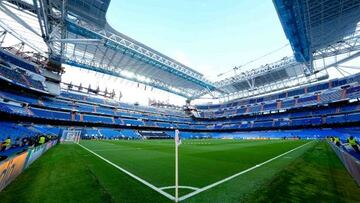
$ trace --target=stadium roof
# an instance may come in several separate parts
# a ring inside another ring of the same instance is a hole
[[[189,97],[192,92],[205,89],[210,90],[214,90],[214,85],[209,81],[204,78],[202,74],[162,54],[139,42],[113,29],[106,21],[105,16],[110,0],[100,1],[70,1],[68,5],[68,12],[70,15],[65,20],[66,34],[68,39],[73,39],[72,44],[68,41],[67,45],[63,49],[59,46],[54,47],[57,53],[61,53],[63,61],[68,64],[101,72],[139,82],[183,96]],[[92,39],[95,41],[86,41]]]
[[[87,0],[67,1],[53,0],[48,5],[40,3],[36,5],[28,1],[14,0],[9,2],[16,5],[20,9],[24,9],[38,14],[44,39],[49,46],[51,54],[53,58],[59,58],[63,63],[123,78],[151,86],[189,98],[194,93],[202,90],[211,91],[215,89],[214,84],[206,79],[202,74],[186,66],[115,30],[107,23],[105,16],[110,0]]]
[[[304,62],[311,64],[311,60],[329,56],[332,54],[339,54],[340,51],[349,51],[349,49],[359,49],[353,46],[359,46],[358,42],[353,41],[359,34],[360,30],[358,24],[360,20],[360,0],[284,0],[273,0],[275,6],[286,35],[292,46],[296,60],[300,62]],[[342,45],[342,47],[337,48],[338,45]],[[330,51],[326,49],[330,47]]]
[[[170,92],[191,99],[195,99],[205,95],[210,95],[215,98],[238,94],[242,96],[258,94],[298,85],[305,82],[312,82],[327,78],[327,75],[315,76],[316,71],[313,66],[313,60],[359,50],[360,46],[360,30],[358,25],[360,20],[360,0],[321,0],[317,1],[303,0],[273,0],[285,33],[289,40],[294,52],[294,57],[286,57],[277,62],[254,68],[248,72],[237,73],[232,76],[216,82],[209,81],[200,73],[115,30],[107,23],[106,14],[111,0],[76,0],[68,1],[54,0],[50,1],[8,0],[19,10],[25,10],[37,15],[42,35],[49,48],[48,52],[51,57],[57,59],[66,64],[107,74],[127,79]],[[358,56],[360,52],[357,52],[353,55],[347,57]]]

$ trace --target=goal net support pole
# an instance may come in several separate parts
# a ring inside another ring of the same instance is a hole
[[[80,135],[77,135],[75,141],[76,144],[79,144],[80,143],[80,139],[81,139]]]

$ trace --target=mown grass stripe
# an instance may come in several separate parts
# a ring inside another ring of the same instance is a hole
[[[83,148],[89,152],[93,154],[107,163],[113,166],[119,170],[123,172],[133,178],[147,186],[161,194],[171,200],[175,200],[175,197],[165,192],[148,182],[135,175],[128,171],[124,169],[110,161],[96,153],[91,150],[80,144],[78,144],[79,146]]]
[[[288,151],[272,158],[268,160],[249,168],[233,175],[221,180],[204,187],[199,189],[195,191],[185,195],[179,198],[179,201],[182,201],[193,196],[205,191],[214,187],[230,180],[239,176],[255,169],[272,161],[286,155],[309,144],[313,142],[314,141],[311,141]]]

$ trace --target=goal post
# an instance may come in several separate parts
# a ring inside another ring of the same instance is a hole
[[[81,137],[81,130],[72,129],[68,129],[63,131],[61,139],[61,143],[67,143],[71,142],[79,144]]]

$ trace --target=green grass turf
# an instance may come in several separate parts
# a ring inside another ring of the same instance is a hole
[[[4,202],[42,202],[170,202],[165,197],[138,182],[102,160],[76,145],[59,145],[49,151],[38,160],[27,170],[0,194]],[[180,148],[180,185],[202,187],[227,177],[278,155],[305,143],[307,141],[249,141],[227,140],[184,140]],[[158,187],[174,185],[174,146],[173,141],[81,141],[83,145],[112,162],[116,164]],[[270,182],[285,168],[292,166],[293,161],[299,159],[305,151],[318,144],[314,142],[269,163],[218,186],[185,200],[184,202],[236,202],[253,198],[251,194]],[[191,190],[180,190],[181,196],[191,191]],[[173,194],[173,190],[166,190],[166,192]],[[345,169],[341,167],[342,173],[346,173]]]
[[[285,141],[281,140],[269,141],[244,141],[222,140],[187,140],[180,146],[179,153],[179,185],[197,187],[203,187],[212,183],[223,179],[236,173],[251,167],[305,143],[307,141]],[[158,187],[170,186],[174,186],[174,174],[175,170],[174,165],[175,160],[174,155],[174,146],[173,141],[90,141],[83,141],[82,144],[103,157],[127,170]]]
[[[76,145],[72,144],[63,144],[54,147],[32,164],[29,168],[4,190],[0,194],[1,203],[28,202],[35,203],[42,202],[46,203],[51,202],[57,202],[59,203],[70,202],[148,202],[152,201],[157,202],[169,202],[166,198],[130,177],[124,174],[117,169],[92,155],[88,152]]]
[[[348,173],[338,158],[326,142],[321,142],[314,146],[292,164],[287,167],[273,178],[269,183],[265,184],[247,200],[250,202],[288,202],[286,201],[298,202],[360,202],[360,188]]]

